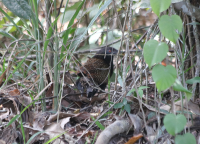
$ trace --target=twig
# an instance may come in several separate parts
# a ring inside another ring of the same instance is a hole
[[[193,27],[193,34],[195,38],[196,47],[197,55],[196,68],[195,77],[198,77],[200,72],[200,44],[198,34],[198,29],[195,23],[196,23],[196,22],[195,18],[191,9],[191,5],[189,1],[190,0],[186,0],[187,6],[191,14],[192,22],[193,24],[194,22]],[[194,101],[195,96],[196,86],[197,83],[194,83],[192,87],[193,87],[193,95],[191,99]]]

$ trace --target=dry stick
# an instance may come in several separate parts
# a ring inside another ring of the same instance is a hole
[[[137,93],[137,97],[139,102],[140,108],[142,112],[144,122],[146,130],[147,130],[147,124],[146,123],[144,111],[142,107],[142,103],[140,98],[136,84],[136,82],[134,85],[136,93]],[[131,26],[132,12],[132,3],[130,3],[130,15],[129,19],[130,23],[129,24],[129,28]],[[134,82],[135,80],[135,76],[133,76]],[[134,75],[133,71],[132,70],[132,75]],[[132,67],[132,63],[131,65],[130,63],[131,67]],[[128,29],[131,30],[131,28]],[[131,63],[131,61],[129,62]],[[128,50],[127,51],[128,53]]]
[[[109,21],[107,22],[107,25],[106,25],[106,40],[105,40],[105,43],[106,43],[106,49],[109,46],[107,44],[108,43],[108,27],[109,27]],[[104,58],[106,57],[106,50],[105,50]],[[109,12],[109,6],[107,8]],[[110,16],[110,13],[108,14]],[[114,19],[113,19],[114,20]],[[120,24],[121,24],[121,23]],[[121,26],[121,25],[120,25]]]
[[[193,64],[194,66],[193,57],[193,50],[190,49],[193,49],[192,44],[191,33],[190,29],[189,20],[188,16],[186,16],[187,24],[188,34],[189,40],[189,44],[190,50],[189,48],[190,52],[191,63],[192,69],[191,67],[192,71],[192,77],[194,77],[194,71]]]
[[[144,104],[141,99],[139,95],[138,90],[136,84],[137,81],[136,81],[134,73],[133,72],[134,77],[133,77],[135,82],[133,86],[135,89],[137,96],[137,98],[139,102],[140,108],[142,112],[144,123],[146,129],[147,131],[147,126],[145,116],[144,111],[142,107],[142,104]],[[139,80],[139,77],[138,78]]]
[[[118,66],[119,57],[119,53],[122,48],[123,42],[125,35],[124,37],[125,25],[128,14],[128,9],[127,9],[125,18],[123,26],[123,27],[122,29],[121,23],[119,19],[119,17],[118,20],[118,22],[122,31],[122,36],[120,44],[120,46],[117,56],[117,62],[116,69],[115,84],[114,91],[118,90],[117,89],[117,84],[118,72],[119,64]],[[118,14],[117,9],[116,11],[115,1],[113,0],[113,4],[115,9],[115,12],[117,16],[118,18]]]
[[[18,42],[17,42],[14,47],[8,59],[8,66],[9,66],[6,72],[6,80],[9,76],[9,74],[12,62],[12,58],[11,58],[14,53],[15,50],[17,45],[18,45]],[[0,87],[3,88],[6,84],[7,86],[7,82],[5,83]],[[10,44],[8,48],[12,45]],[[21,37],[22,37],[22,36],[21,35]],[[4,53],[4,55],[5,55],[5,54]]]
[[[60,82],[62,82],[61,85],[62,88],[60,90],[58,96],[60,95],[59,101],[60,100],[58,107],[59,106],[57,118],[57,124],[59,120],[59,116],[61,105],[61,101],[63,97],[63,93],[64,79],[65,73],[63,73],[62,81]],[[68,55],[62,56],[66,58],[65,59],[64,70],[65,70],[67,63],[67,58],[70,54],[71,53],[70,49],[68,49],[67,54]],[[65,49],[66,47],[62,41],[62,46],[65,46]],[[86,6],[86,1],[84,4],[85,8]],[[78,22],[77,27],[80,23],[80,20],[79,23]],[[73,38],[74,40],[75,36],[75,34]],[[83,12],[82,10],[82,14],[83,16]],[[61,61],[60,59],[59,63]]]
[[[174,90],[172,88],[171,86],[169,90],[170,90],[171,97],[172,97],[171,101],[172,109],[172,113],[175,114],[175,110],[174,99]]]
[[[180,60],[179,61],[181,62],[180,69],[182,72],[184,68],[183,69],[184,65],[183,67],[183,61],[184,57],[183,57],[182,53],[181,49],[182,51],[180,44],[178,40],[177,43],[179,49],[180,55],[179,53],[180,57]],[[183,102],[182,104],[183,100],[182,97],[182,92],[180,92],[181,102],[182,100],[181,105],[182,107],[180,108],[183,108]],[[187,97],[185,97],[186,105],[187,108],[186,108],[188,112],[188,102]],[[181,75],[183,75],[182,79],[183,83],[185,81],[184,74]],[[189,122],[189,112],[188,114],[188,118],[187,116]],[[186,127],[184,129],[186,134]],[[182,112],[184,112],[184,109],[182,109]],[[177,51],[178,53],[178,50]]]
[[[187,87],[187,85],[185,79],[185,73],[182,71],[184,71],[184,66],[183,62],[185,62],[187,54],[186,55],[187,50],[189,53],[188,47],[187,49],[187,45],[185,42],[185,46],[184,57],[182,57],[182,59],[181,63],[182,61],[181,66],[181,70],[183,73],[182,74],[182,79],[183,85],[186,89]],[[189,114],[188,101],[188,100],[186,96],[185,97],[186,105],[186,109],[188,113],[187,114],[187,118],[189,123],[189,116],[190,118]],[[188,132],[190,133],[190,128],[188,128]],[[186,127],[185,129],[185,134],[186,132]],[[180,43],[179,46],[180,48]],[[181,51],[181,48],[180,49]]]
[[[175,56],[175,67],[176,65],[175,69],[176,67],[177,77],[178,75],[178,62],[179,56],[177,56],[178,52],[178,47],[177,49],[178,43],[178,41],[175,45],[175,51],[176,49]],[[181,99],[181,110],[183,114],[184,112],[183,105],[182,101],[183,101],[182,97],[183,99],[182,94],[183,93],[179,92],[179,95]],[[180,61],[180,60],[179,59],[179,61]]]
[[[126,77],[127,73],[126,72],[127,65],[128,55],[129,44],[130,40],[130,34],[129,35],[129,36],[126,41],[126,50],[124,58],[123,71],[122,75],[123,73],[122,77],[123,82],[122,89],[122,96],[123,94],[125,98],[126,94]],[[131,13],[130,15],[131,11],[130,9],[129,12],[129,19],[130,21]],[[128,29],[130,30],[130,25],[128,26],[129,28]],[[130,5],[130,0],[129,3],[129,8],[131,4]],[[130,31],[128,32],[130,33]]]
[[[12,44],[17,43],[20,41],[34,41],[36,40],[26,39],[18,39],[20,40],[16,40],[12,42],[8,45],[7,50],[3,51],[4,53],[4,54],[1,58],[0,62],[1,64],[4,58],[7,53],[7,52]],[[15,47],[12,51],[11,49],[11,53],[15,51]]]
[[[38,99],[41,94],[49,87],[51,86],[52,82],[50,82],[43,90],[39,92],[39,93],[34,99],[34,100]]]
[[[130,51],[132,51],[133,48],[137,47],[137,46],[146,35],[147,34],[147,30],[143,35],[141,38],[140,36],[140,38],[131,49]],[[118,62],[117,66],[124,60],[124,56],[119,63]],[[145,70],[147,68],[146,66]],[[138,51],[137,49],[136,51]],[[137,80],[138,80],[138,79],[137,78]],[[115,82],[116,82],[116,81],[115,80]],[[130,83],[130,85],[131,85],[131,84]]]
[[[136,93],[137,93],[137,96],[141,110],[142,110],[143,118],[145,124],[146,131],[147,129],[147,128],[146,125],[147,126],[145,117],[144,110],[143,111],[141,100],[139,96],[138,89]],[[135,76],[133,70],[131,60],[131,59],[129,56],[129,61],[132,75],[133,80],[136,81],[138,80],[135,80]],[[137,89],[136,82],[135,84],[135,91]],[[129,55],[130,53],[128,48],[128,50]]]
[[[192,12],[191,4],[190,4],[189,0],[186,0],[187,6],[190,12],[192,20],[192,23],[194,23],[193,26],[193,34],[195,38],[195,39],[197,54],[196,68],[195,77],[198,77],[199,76],[200,68],[200,44],[198,34],[198,29],[195,23],[196,23],[195,17],[194,16]],[[194,83],[192,87],[193,87],[193,95],[191,99],[194,101],[194,99],[196,88],[196,83]]]
[[[126,75],[127,75],[126,71],[127,65],[128,55],[129,45],[131,37],[131,29],[132,15],[132,2],[131,4],[130,0],[129,1],[129,7],[126,9],[129,9],[129,16],[128,31],[128,37],[126,43],[126,49],[125,54],[124,58],[125,56],[124,60],[123,71],[123,83],[122,92],[124,95],[125,97],[126,95]]]

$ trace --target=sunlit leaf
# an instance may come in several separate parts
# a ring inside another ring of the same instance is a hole
[[[165,67],[159,64],[155,66],[154,67],[152,71],[153,80],[155,81],[156,85],[157,88],[159,92],[164,90],[168,88],[173,85],[177,77],[177,73],[175,68],[173,66],[169,65],[168,65]]]
[[[178,39],[179,38],[179,34],[177,33],[177,29],[179,33],[180,32],[182,31],[182,27],[183,27],[182,21],[180,17],[176,15],[169,16],[167,15],[163,15],[159,20],[158,24],[162,34],[167,38],[174,43],[176,43],[176,42]]]
[[[171,3],[171,0],[150,0],[150,2],[153,12],[159,17],[161,12],[162,12],[168,9]]]
[[[167,56],[168,48],[167,44],[163,42],[160,42],[160,43],[155,40],[149,40],[146,44],[145,42],[144,49],[144,57],[145,61],[149,66],[150,67],[155,64],[160,62]]]

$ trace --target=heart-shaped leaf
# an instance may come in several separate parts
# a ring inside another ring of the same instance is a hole
[[[164,118],[164,125],[166,129],[169,134],[174,135],[180,132],[184,129],[184,125],[185,126],[187,121],[184,115],[180,114],[176,116],[177,115],[171,114],[167,114]]]
[[[160,16],[160,12],[162,12],[168,9],[171,3],[171,0],[150,0],[150,2],[153,12],[159,17]]]
[[[183,135],[177,135],[175,138],[175,144],[196,144],[196,140],[194,136],[195,135],[189,134],[191,133],[187,133]]]
[[[171,41],[175,43],[176,43],[176,42],[179,37],[179,35],[178,35],[176,30],[178,30],[180,33],[182,29],[183,24],[182,26],[182,21],[180,17],[176,15],[172,15],[171,17],[167,15],[163,15],[159,20],[158,24],[162,34]]]
[[[160,42],[160,43],[155,40],[149,40],[146,44],[145,42],[144,49],[144,57],[145,61],[149,66],[150,67],[156,63],[158,63],[162,61],[167,55],[168,49],[168,45],[166,43],[162,42]]]
[[[156,85],[157,88],[159,92],[164,90],[168,88],[175,82],[177,75],[176,70],[173,66],[169,65],[168,65],[165,67],[159,64],[155,66],[154,67],[152,71],[153,80],[155,81]]]

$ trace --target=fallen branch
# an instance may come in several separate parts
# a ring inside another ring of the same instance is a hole
[[[112,124],[108,126],[105,130],[103,130],[97,139],[96,143],[94,144],[108,144],[110,140],[114,135],[119,134],[125,132],[129,130],[131,126],[131,124],[130,120],[118,120],[116,121]]]

